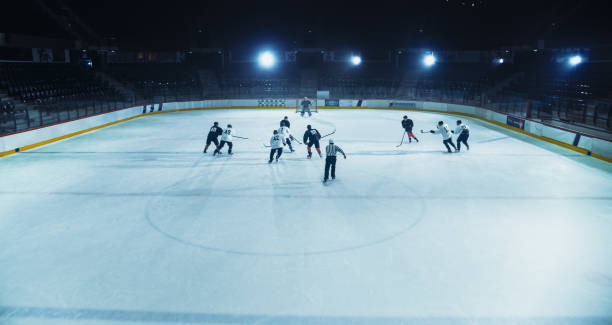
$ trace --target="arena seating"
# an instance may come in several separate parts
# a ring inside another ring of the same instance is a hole
[[[130,89],[135,92],[139,100],[146,102],[155,101],[181,100],[200,99],[202,96],[202,89],[196,69],[190,65],[173,63],[173,64],[166,63],[144,64],[110,64],[103,68],[102,70]]]
[[[520,116],[612,130],[610,118],[612,106],[612,64],[604,62],[587,63],[573,69],[561,69],[560,64],[548,58],[533,60],[528,58],[504,65],[441,62],[431,69],[425,69],[420,65],[400,67],[390,63],[370,64],[357,67],[335,63],[323,63],[305,70],[289,65],[273,71],[260,71],[243,63],[230,64],[223,68],[203,68],[194,63],[156,63],[108,64],[94,69],[68,64],[0,63],[0,118],[0,133],[7,133],[89,115],[131,105],[156,102],[210,98],[295,98],[314,95],[315,90],[329,90],[332,98],[389,98],[425,100],[481,106]]]
[[[295,69],[289,68],[269,73],[255,70],[250,67],[244,67],[238,65],[218,73],[220,96],[216,97],[235,98],[288,98],[299,97],[299,88],[300,84],[299,71]]]
[[[0,65],[0,88],[8,90],[8,95],[19,100],[23,103],[34,105],[46,105],[68,103],[78,106],[82,103],[89,103],[93,101],[111,101],[117,99],[120,95],[106,83],[96,78],[94,73],[71,65],[61,64],[19,64],[9,63]]]
[[[559,120],[571,123],[579,123],[608,128],[610,122],[608,118],[612,93],[609,88],[612,83],[612,65],[608,63],[587,63],[575,68],[566,67],[560,68],[557,62],[546,62],[537,67],[533,65],[526,67],[522,76],[508,85],[504,90],[523,95],[532,101],[532,109],[530,117],[546,120]]]

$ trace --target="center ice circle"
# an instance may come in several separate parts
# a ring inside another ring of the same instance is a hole
[[[151,227],[168,238],[186,245],[211,250],[234,254],[283,256],[324,254],[364,248],[390,240],[405,233],[419,222],[423,214],[423,205],[414,201],[410,212],[405,211],[405,201],[400,198],[335,196],[330,197],[325,195],[305,197],[285,196],[273,193],[267,194],[216,195],[212,193],[179,192],[175,190],[166,192],[150,200],[146,208],[146,217]]]

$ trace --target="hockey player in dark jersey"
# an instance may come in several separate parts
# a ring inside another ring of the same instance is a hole
[[[402,126],[406,132],[409,137],[409,142],[410,144],[413,137],[416,141],[416,142],[420,142],[419,141],[413,133],[412,130],[414,125],[413,121],[406,116],[404,116],[402,122],[401,121]]]
[[[303,141],[307,146],[308,155],[307,158],[311,158],[312,156],[311,147],[314,145],[320,157],[322,157],[321,152],[320,145],[319,141],[321,137],[321,135],[317,129],[312,129],[311,125],[307,125],[307,129],[304,134],[303,139]]]
[[[280,121],[280,127],[285,127],[290,128],[290,123],[287,116],[285,116],[283,120]]]
[[[206,153],[208,148],[211,143],[215,144],[217,148],[219,147],[219,143],[217,138],[223,133],[223,130],[218,126],[218,122],[214,122],[214,125],[210,128],[209,133],[208,133],[205,147],[202,153]]]

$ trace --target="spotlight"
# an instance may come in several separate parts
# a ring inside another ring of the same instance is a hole
[[[576,55],[569,58],[569,63],[571,66],[575,66],[582,63],[583,59],[580,55]]]
[[[497,61],[498,64],[503,64],[504,63],[504,59],[502,58],[498,58]]]
[[[428,67],[432,66],[436,63],[436,59],[434,55],[433,54],[429,54],[425,56],[423,60],[424,65]]]
[[[352,56],[350,61],[351,61],[352,64],[356,66],[361,64],[362,60],[360,56]]]
[[[274,54],[272,52],[268,51],[263,51],[265,52],[260,53],[257,60],[259,65],[260,66],[266,69],[272,68],[276,63],[276,58]]]

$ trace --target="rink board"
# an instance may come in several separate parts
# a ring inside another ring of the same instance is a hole
[[[476,118],[565,148],[612,163],[612,143],[607,140],[538,122],[520,118],[523,128],[508,125],[509,115],[484,108],[465,105],[407,100],[346,100],[342,99],[337,101],[339,106],[325,106],[325,100],[319,99],[317,104],[319,109],[374,109],[413,110],[436,113],[452,114]],[[260,100],[254,99],[227,99],[225,100],[215,100],[193,101],[163,103],[163,111],[156,111],[148,113],[143,113],[143,105],[135,106],[89,117],[82,118],[0,137],[0,157],[9,155],[34,148],[92,131],[121,122],[147,115],[194,110],[219,109],[285,109],[294,106],[295,100],[290,99],[281,101],[281,105],[273,107],[259,106]],[[410,105],[404,107],[400,104]]]

